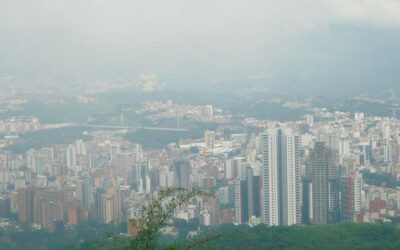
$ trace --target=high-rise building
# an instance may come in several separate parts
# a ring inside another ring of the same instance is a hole
[[[360,165],[369,165],[371,161],[372,155],[371,145],[368,143],[361,143],[360,145],[359,143],[360,159]]]
[[[362,187],[363,183],[362,176],[357,170],[353,175],[352,177],[353,183],[353,209],[356,213],[361,211],[362,207]]]
[[[30,224],[34,222],[34,190],[31,188],[22,188],[20,189],[19,189],[17,194],[18,210],[18,218],[21,223],[26,223]]]
[[[224,169],[225,167],[225,179],[229,180],[233,178],[234,178],[234,162],[232,158],[229,158],[225,160]]]
[[[340,187],[341,207],[340,211],[341,219],[345,221],[352,221],[354,215],[358,213],[362,210],[363,198],[363,192],[362,188],[363,184],[362,175],[358,171],[354,171],[347,176],[341,177]]]
[[[108,193],[103,193],[101,198],[102,206],[102,222],[105,223],[109,223],[113,222],[116,226],[122,219],[122,202],[121,193],[119,188],[119,184],[113,183],[112,188],[111,186],[107,192]]]
[[[190,162],[186,160],[178,159],[179,160],[175,160],[172,162],[173,166],[173,171],[174,171],[177,178],[177,185],[182,188],[189,189],[190,185],[190,179],[191,167]]]
[[[263,135],[263,161],[261,177],[262,185],[262,199],[261,214],[264,223],[270,226],[277,225],[292,225],[301,223],[301,216],[300,209],[301,205],[300,196],[301,198],[300,189],[299,137],[292,133],[291,129],[269,128]]]
[[[58,219],[58,211],[60,203],[58,201],[58,195],[57,191],[50,189],[44,189],[41,193],[42,198],[41,201],[41,219],[42,219],[41,223],[42,227],[50,231],[54,231],[55,229],[55,224]]]
[[[341,148],[340,137],[338,132],[334,130],[328,129],[318,135],[318,142],[324,142],[325,153],[327,181],[328,209],[327,222],[336,222],[339,218],[339,191],[340,187],[339,182],[339,171],[338,164],[344,160],[339,157],[342,150],[346,148]]]
[[[69,168],[73,167],[77,165],[77,156],[76,149],[75,145],[71,144],[73,145],[69,145],[66,150],[66,159],[67,167]]]
[[[235,178],[238,177],[242,179],[244,179],[246,175],[246,170],[245,166],[246,166],[245,162],[245,158],[243,157],[237,157],[233,158],[233,173]]]
[[[253,215],[255,217],[260,217],[260,176],[254,176],[254,172],[252,167],[247,167],[246,172],[245,179],[237,178],[235,180],[235,222],[238,224],[247,223]]]
[[[45,229],[51,231],[55,231],[55,226],[57,221],[64,221],[64,214],[62,198],[63,197],[57,190],[50,188],[37,188],[29,187],[31,188],[19,189],[17,194],[18,210],[19,221],[23,223],[32,224],[36,224],[40,225]]]
[[[92,187],[91,178],[89,177],[84,177],[83,179],[78,181],[76,185],[76,189],[77,197],[80,202],[81,206],[86,208],[89,209],[91,205],[93,199],[92,196]]]
[[[175,185],[174,173],[173,172],[166,169],[167,170],[164,170],[160,171],[159,176],[159,182],[160,186],[164,188],[169,187],[174,187]]]
[[[223,186],[225,187],[220,187],[218,190],[218,195],[219,203],[223,205],[230,203],[229,202],[229,190],[228,186]]]
[[[131,181],[132,179],[131,185],[135,190],[139,192],[150,193],[151,191],[151,182],[149,174],[149,166],[148,162],[141,162],[143,163],[138,163],[133,166],[133,170],[131,172]]]
[[[0,196],[0,217],[6,218],[11,216],[11,205],[10,198],[7,196]]]
[[[103,210],[103,194],[105,193],[104,189],[98,188],[97,188],[94,193],[95,207],[95,218],[97,221],[102,222]]]
[[[312,207],[313,212],[312,221],[310,221],[314,224],[324,224],[328,222],[328,213],[329,205],[328,201],[329,197],[328,188],[328,153],[323,142],[316,142],[315,146],[311,154],[311,166],[312,172],[311,176],[312,184]]]
[[[236,178],[234,182],[234,192],[235,196],[234,201],[235,208],[234,213],[234,223],[236,224],[240,224],[243,222],[242,213],[243,215],[242,208],[242,181],[239,179],[241,178]]]
[[[312,222],[313,216],[313,206],[312,187],[312,183],[310,178],[306,177],[307,178],[303,179],[302,186],[302,197],[303,201],[302,206],[302,223],[305,224],[309,224]]]
[[[260,200],[260,176],[256,176],[254,175],[254,171],[252,167],[247,167],[246,172],[246,183],[245,183],[247,187],[247,206],[248,216],[249,220],[252,216],[259,217],[260,217],[260,205],[261,207]]]
[[[210,226],[211,224],[211,215],[209,211],[207,210],[209,209],[204,209],[200,211],[200,223],[204,226]]]
[[[79,223],[80,215],[79,217],[80,209],[79,202],[75,200],[71,204],[68,208],[67,214],[68,218],[68,223],[72,225],[76,225]]]
[[[87,152],[85,144],[82,139],[80,139],[75,142],[76,150],[76,154],[79,155],[86,156],[87,154]]]

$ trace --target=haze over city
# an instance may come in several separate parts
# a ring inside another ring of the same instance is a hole
[[[184,0],[30,0],[0,0],[0,249],[14,250],[25,249],[272,249],[400,249],[400,22],[400,0],[204,0],[200,1]]]
[[[310,92],[320,94],[327,90],[339,95],[346,95],[342,88],[353,94],[369,93],[382,94],[381,87],[393,88],[399,83],[397,70],[399,46],[400,4],[395,0],[337,1],[333,0],[275,1],[224,1],[184,1],[180,0],[164,1],[96,1],[92,0],[70,1],[37,0],[33,1],[2,1],[0,12],[1,43],[0,48],[1,59],[0,79],[2,85],[17,82],[37,84],[43,81],[56,85],[121,81],[127,84],[138,84],[141,74],[156,74],[165,87],[177,89],[208,89],[222,85],[222,89],[233,82],[245,82],[280,92]]]

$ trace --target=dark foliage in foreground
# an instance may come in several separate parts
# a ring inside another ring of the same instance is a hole
[[[363,224],[346,223],[314,226],[275,227],[269,228],[262,225],[252,228],[242,226],[224,225],[208,229],[203,235],[191,240],[187,240],[181,237],[167,241],[159,239],[163,244],[152,242],[147,249],[231,249],[318,249],[400,249],[400,229],[391,224]],[[1,231],[0,249],[100,249],[141,249],[142,243],[154,241],[143,240],[129,243],[129,238],[112,237],[108,232],[118,232],[110,225],[100,225],[92,223],[85,223],[73,230],[51,233],[40,231],[31,231],[26,229],[22,232],[16,232],[5,234]],[[143,236],[148,235],[144,232]]]
[[[242,227],[235,227],[227,225],[212,229],[207,233],[213,233],[217,232],[225,236],[209,242],[202,247],[202,249],[242,249],[240,250],[249,249],[400,249],[400,231],[396,226],[389,224],[366,224],[345,223],[341,224],[336,224],[313,226],[272,227],[268,228],[263,225],[252,228]]]

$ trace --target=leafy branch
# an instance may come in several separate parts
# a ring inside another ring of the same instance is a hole
[[[158,195],[153,196],[149,205],[143,208],[143,213],[138,226],[140,227],[139,231],[135,238],[131,242],[128,249],[134,250],[151,249],[155,248],[155,241],[158,231],[171,219],[172,219],[177,209],[188,203],[192,199],[198,197],[210,197],[210,194],[200,191],[195,190],[191,191],[181,188],[174,187],[159,191]],[[193,247],[198,246],[195,243]]]

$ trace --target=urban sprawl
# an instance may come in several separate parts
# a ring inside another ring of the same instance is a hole
[[[158,101],[143,103],[140,112],[151,112],[147,119],[152,120],[175,118],[178,126],[171,128],[131,128],[123,123],[128,114],[121,113],[119,126],[92,126],[84,124],[88,129],[83,133],[90,139],[77,139],[67,144],[55,144],[19,153],[8,151],[7,147],[16,143],[25,132],[42,131],[78,126],[74,123],[42,124],[37,117],[14,117],[0,121],[0,207],[1,227],[19,227],[25,223],[33,228],[54,231],[57,226],[68,228],[88,220],[118,225],[123,221],[127,222],[127,234],[135,235],[135,221],[141,217],[143,208],[159,190],[171,187],[201,190],[211,193],[212,197],[197,197],[176,211],[175,218],[189,221],[196,218],[204,226],[232,223],[236,225],[245,224],[252,226],[263,223],[269,226],[282,225],[335,223],[343,221],[364,222],[390,221],[400,214],[400,190],[396,185],[400,175],[400,121],[391,117],[369,117],[363,113],[335,112],[314,108],[302,120],[285,122],[259,120],[249,117],[236,118],[235,122],[228,111],[209,105],[204,106],[184,105]],[[198,122],[211,122],[217,125],[215,130],[205,130],[203,139],[180,139],[178,143],[171,143],[160,149],[145,147],[138,143],[126,140],[125,133],[140,129],[156,133],[164,130],[173,133],[186,132],[179,119],[186,119]],[[170,225],[165,230],[173,234],[177,229]],[[225,132],[239,130],[243,132]]]

